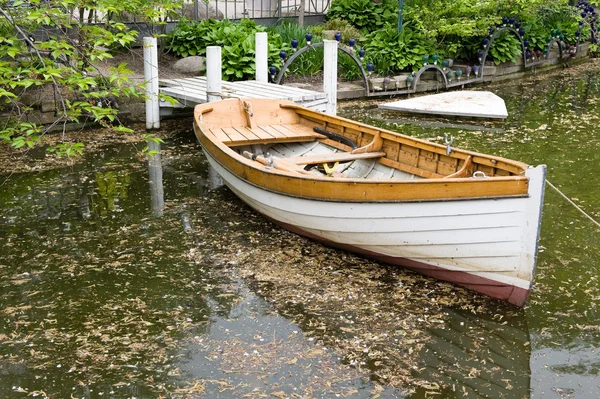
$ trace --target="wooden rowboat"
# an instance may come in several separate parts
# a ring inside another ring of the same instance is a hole
[[[196,135],[210,164],[234,193],[251,207],[276,223],[296,233],[388,263],[400,265],[433,277],[455,283],[519,306],[524,306],[532,285],[536,261],[544,191],[545,166],[531,167],[524,163],[444,146],[311,110],[287,101],[266,99],[231,99],[196,106],[194,116]]]

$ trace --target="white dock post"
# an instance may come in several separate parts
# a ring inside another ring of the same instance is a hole
[[[337,100],[337,84],[338,50],[338,42],[335,40],[324,40],[324,76],[323,89],[327,96],[326,113],[333,115],[336,115]]]
[[[159,101],[158,96],[159,92],[158,75],[158,66],[157,41],[155,37],[143,37],[143,44],[144,68],[144,74],[146,85],[146,100],[145,104],[146,116],[146,129],[156,129],[160,128],[160,120]]]
[[[256,32],[255,37],[255,78],[257,82],[268,83],[268,37],[266,32]]]
[[[206,70],[207,86],[207,102],[212,102],[221,100],[221,95],[220,97],[222,82],[222,49],[218,46],[208,46],[206,49],[207,72]]]

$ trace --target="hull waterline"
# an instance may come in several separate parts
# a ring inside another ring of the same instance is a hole
[[[353,241],[332,239],[332,233],[323,229],[323,212],[317,212],[319,217],[313,220],[312,215],[305,213],[303,217],[293,210],[306,209],[298,198],[287,198],[290,202],[285,205],[270,205],[286,198],[275,193],[265,191],[246,182],[231,173],[205,152],[210,164],[223,179],[226,185],[245,203],[271,221],[290,231],[336,248],[348,251],[389,264],[397,265],[440,280],[456,284],[496,299],[502,300],[521,307],[525,305],[532,286],[532,275],[526,275],[521,278],[512,277],[520,262],[534,263],[527,254],[522,252],[521,244],[528,241],[537,247],[537,242],[539,231],[539,219],[532,215],[530,236],[494,243],[500,246],[506,245],[512,249],[500,258],[496,253],[484,254],[476,253],[474,258],[467,256],[461,260],[456,253],[465,252],[468,242],[461,245],[451,245],[451,255],[434,259],[427,255],[436,247],[435,242],[424,246],[425,259],[416,259],[400,255],[404,243],[392,243],[386,247],[397,248],[396,254],[383,253]],[[497,230],[523,231],[523,226],[514,226],[515,220],[526,220],[520,217],[507,218],[516,206],[521,214],[527,213],[527,206],[536,202],[531,197],[520,199],[486,200],[493,208],[500,202],[513,202],[507,205],[512,211],[501,213],[499,219],[509,219],[507,223],[496,227]],[[360,214],[360,204],[316,203],[315,208],[339,208],[337,214]],[[480,232],[495,228],[484,222],[480,227],[472,226],[473,236],[472,241],[478,241]],[[481,201],[464,201],[464,208],[477,209]],[[403,204],[412,207],[422,205],[428,208],[433,206],[439,208],[440,203],[424,203]],[[362,236],[360,241],[365,242],[365,231],[354,231],[353,235]],[[452,229],[448,230],[448,237],[452,237],[457,230],[457,220]],[[477,210],[476,218],[485,222],[486,217]],[[490,246],[491,242],[477,242],[475,246]],[[356,223],[349,224],[365,226],[365,220],[361,219]],[[344,229],[336,221],[332,221],[337,230]],[[377,236],[372,241],[381,241],[381,234],[376,232]],[[392,225],[387,218],[383,218],[383,224]],[[459,201],[448,201],[455,208]],[[462,214],[463,218],[470,218],[469,214]],[[409,235],[419,233],[412,230]],[[338,230],[334,236],[341,236]],[[519,249],[514,246],[518,241]],[[540,170],[542,176],[546,170]],[[387,204],[375,204],[379,207]],[[402,204],[393,204],[396,208]],[[337,219],[331,214],[331,220]],[[379,232],[384,228],[376,228]],[[542,189],[539,195],[544,195]],[[503,269],[509,273],[502,273]]]

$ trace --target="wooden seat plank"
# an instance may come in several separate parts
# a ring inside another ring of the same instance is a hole
[[[261,140],[271,140],[275,137],[263,130],[258,127],[253,128],[251,129],[247,127],[241,127],[237,129],[241,131],[240,132],[248,137],[248,134],[252,134],[255,137]]]
[[[211,130],[207,130],[206,132],[206,136],[210,139],[214,141],[220,141],[214,134]]]
[[[209,129],[209,132],[213,134],[218,140],[225,143],[230,142],[230,138],[223,132],[221,128],[217,128],[213,129]]]
[[[261,137],[260,137],[254,133],[253,129],[250,129],[244,126],[239,126],[234,128],[248,140],[253,141],[258,141],[265,140]]]
[[[266,126],[259,126],[259,128],[263,130],[269,134],[276,138],[283,138],[287,137],[286,135],[280,132],[272,126],[268,125],[264,125]]]
[[[289,158],[287,160],[299,165],[304,165],[320,163],[337,162],[346,162],[361,159],[367,159],[380,158],[386,156],[385,152],[373,152],[357,153],[357,154],[346,152],[337,152],[339,153],[318,154],[320,155],[305,156]]]
[[[230,138],[231,142],[247,142],[250,140],[235,129],[236,128],[230,127],[223,127],[222,129],[225,134]]]
[[[208,130],[218,141],[220,141],[229,146],[239,146],[261,144],[281,143],[290,142],[300,142],[313,141],[320,137],[316,134],[304,136],[305,137],[293,136],[293,137],[282,135],[275,137],[268,135],[268,137],[260,137],[253,133],[259,130],[258,128],[251,129],[236,127],[226,127],[222,128],[216,128]],[[262,134],[267,135],[265,130]]]
[[[302,137],[306,136],[306,134],[302,134],[296,131],[296,129],[291,129],[290,130],[289,125],[283,126],[285,125],[274,125],[273,127],[278,131],[287,137]]]
[[[295,124],[284,124],[279,126],[281,126],[297,135],[298,136],[305,136],[326,137],[314,131],[312,127],[306,126],[299,123]]]

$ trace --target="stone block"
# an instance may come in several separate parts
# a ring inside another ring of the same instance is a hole
[[[370,89],[376,91],[382,91],[383,89],[383,78],[368,78]]]
[[[56,121],[57,117],[53,111],[49,112],[34,111],[27,114],[27,121],[33,123],[45,125],[46,124],[50,124]]]
[[[205,68],[205,57],[201,56],[189,56],[182,59],[176,61],[173,65],[173,69],[177,72],[184,74],[195,75],[200,75],[200,71]]]
[[[523,64],[518,64],[514,62],[507,62],[509,63],[504,63],[497,66],[494,75],[505,75],[522,71],[525,68],[521,65]],[[487,66],[484,73],[488,74],[488,67]]]
[[[135,122],[145,122],[145,111],[146,113],[145,103],[137,103],[126,103],[121,105],[119,109],[119,116],[124,119]]]
[[[54,112],[56,108],[56,105],[54,101],[42,101],[41,104],[41,111],[44,112]]]
[[[396,89],[403,89],[407,88],[407,77],[411,74],[407,73],[402,73],[404,74],[397,75],[392,78],[394,80]]]
[[[437,80],[439,76],[439,72],[436,70],[426,70],[428,71],[424,71],[420,77],[420,80],[426,81]]]
[[[487,64],[487,61],[486,64],[483,70],[484,74],[484,76],[493,76],[497,75],[497,69],[498,69],[494,64],[490,65]]]

